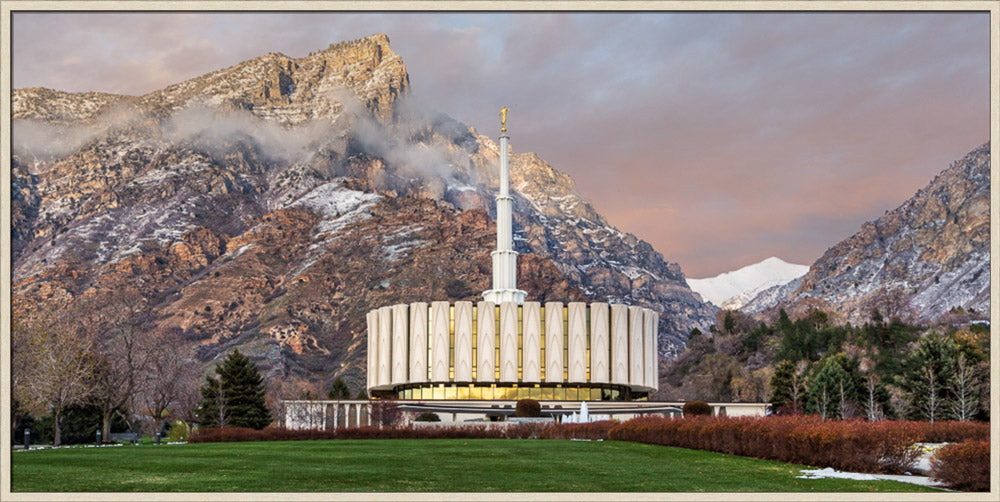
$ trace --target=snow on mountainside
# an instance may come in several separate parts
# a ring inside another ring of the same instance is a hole
[[[805,275],[810,270],[808,266],[788,263],[776,257],[770,257],[758,263],[741,268],[735,271],[727,272],[714,277],[701,279],[688,279],[687,281],[692,290],[698,293],[706,300],[722,308],[731,309],[738,309],[751,300],[759,293],[770,288],[786,284]]]
[[[401,102],[409,94],[409,75],[385,35],[374,35],[298,58],[270,54],[141,96],[66,93],[44,89],[13,90],[12,208],[12,298],[16,311],[74,315],[72,309],[136,298],[141,305],[141,329],[179,336],[178,346],[207,368],[232,348],[239,348],[277,381],[327,388],[335,376],[357,389],[365,379],[365,312],[373,306],[420,300],[475,300],[489,287],[499,151],[495,141],[442,114],[425,113]],[[645,242],[610,225],[576,189],[572,179],[529,152],[510,157],[518,285],[537,301],[611,301],[651,307],[660,313],[660,355],[666,359],[678,354],[692,328],[708,329],[716,308],[699,300],[685,284],[682,271]]]
[[[985,143],[950,165],[911,198],[876,220],[864,223],[858,232],[830,248],[815,262],[796,290],[774,294],[770,306],[764,298],[754,309],[767,310],[772,316],[781,307],[791,315],[800,315],[816,307],[834,313],[845,321],[859,323],[867,321],[876,309],[884,317],[897,317],[916,322],[932,322],[954,310],[962,310],[986,316],[990,302],[990,144]]]

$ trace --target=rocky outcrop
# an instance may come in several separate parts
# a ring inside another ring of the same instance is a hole
[[[877,220],[863,224],[859,232],[832,247],[814,263],[796,290],[778,301],[771,309],[783,308],[794,314],[814,307],[833,311],[852,323],[865,322],[876,308],[882,315],[927,322],[958,308],[984,313],[989,311],[990,232],[989,228],[990,158],[988,143],[977,148],[942,172],[906,202]]]
[[[364,314],[373,306],[421,300],[476,300],[489,285],[495,230],[490,214],[498,180],[496,143],[448,117],[404,113],[399,101],[410,89],[405,67],[380,34],[295,59],[274,53],[139,97],[103,98],[58,94],[65,105],[42,106],[31,90],[16,90],[14,134],[27,125],[92,131],[71,147],[39,157],[29,141],[14,147],[12,172],[13,294],[27,310],[58,309],[87,297],[95,309],[127,296],[141,299],[143,330],[180,333],[189,352],[207,367],[234,346],[255,358],[268,375],[287,381],[327,382],[340,375],[355,389],[364,381],[365,347]],[[519,285],[535,301],[615,300],[651,307],[661,312],[661,347],[666,358],[676,352],[692,327],[710,324],[713,310],[693,297],[679,269],[641,240],[612,228],[576,191],[572,180],[532,154],[516,154],[512,170]]]

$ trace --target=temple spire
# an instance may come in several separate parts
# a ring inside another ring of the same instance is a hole
[[[501,134],[499,138],[500,158],[500,181],[499,192],[496,198],[497,249],[492,252],[493,268],[492,289],[483,293],[484,300],[499,303],[505,301],[513,301],[520,305],[524,302],[527,293],[516,288],[516,275],[517,269],[516,260],[518,253],[513,250],[512,225],[512,199],[509,193],[509,138],[506,133],[506,122],[508,107],[503,107],[500,112],[501,124]]]

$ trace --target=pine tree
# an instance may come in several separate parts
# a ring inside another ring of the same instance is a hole
[[[794,363],[788,359],[780,363],[776,368],[771,380],[772,395],[771,397],[772,409],[776,411],[788,404],[792,404],[792,382],[796,369]]]
[[[338,376],[332,383],[327,395],[328,399],[349,399],[350,395],[349,389],[345,382]]]
[[[836,417],[843,419],[853,416],[858,411],[858,403],[863,402],[860,398],[860,391],[863,386],[857,362],[852,360],[843,352],[823,358],[817,365],[818,369],[810,381],[808,392],[810,409],[825,418]]]
[[[907,361],[902,385],[908,396],[908,417],[912,419],[933,421],[950,418],[951,412],[947,386],[952,379],[959,352],[959,348],[951,337],[942,336],[935,333],[930,333],[922,339]]]
[[[245,427],[259,429],[266,427],[271,421],[270,413],[265,404],[265,390],[262,378],[256,366],[248,358],[236,350],[214,369],[218,378],[209,377],[201,390],[203,398],[199,411],[199,418],[203,426],[212,427],[226,426],[231,427]]]

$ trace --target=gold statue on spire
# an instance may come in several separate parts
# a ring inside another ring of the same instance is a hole
[[[509,108],[505,106],[501,109],[500,113],[501,123],[501,132],[506,132],[506,121],[508,109]]]

